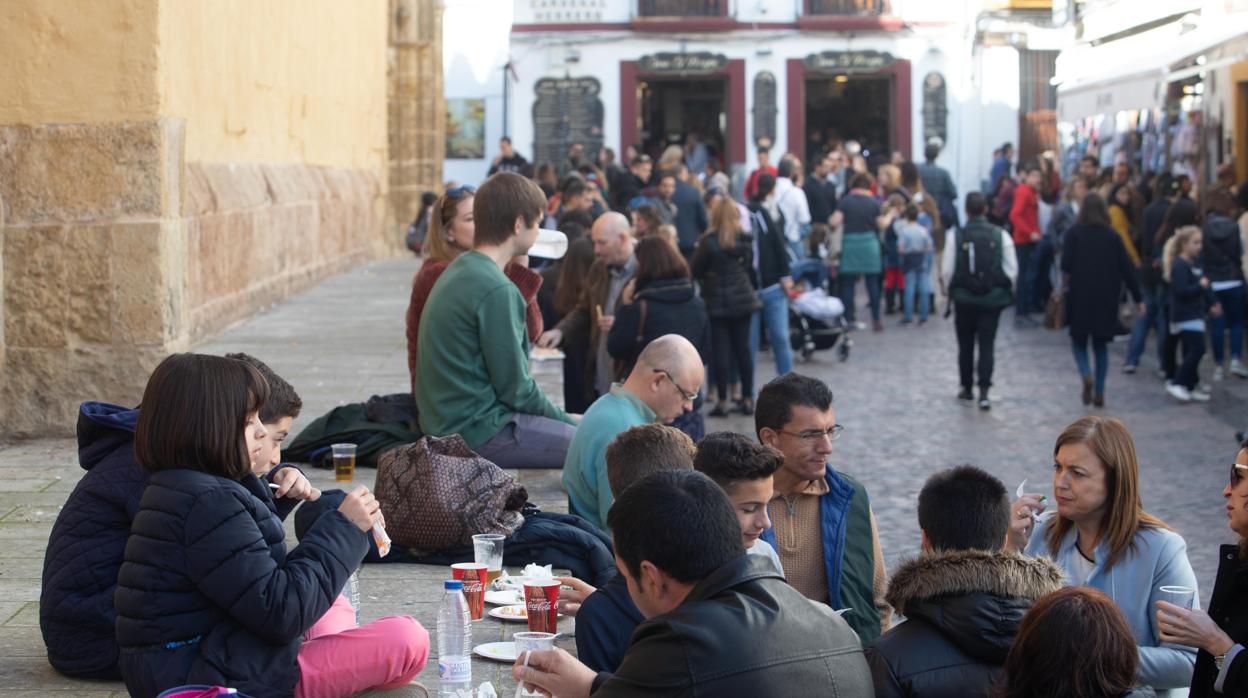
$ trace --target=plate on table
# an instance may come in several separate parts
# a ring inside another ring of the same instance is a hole
[[[565,358],[564,354],[561,350],[553,348],[534,347],[530,352],[530,356],[533,360],[540,361],[546,361],[561,360]]]
[[[489,591],[485,593],[484,599],[486,603],[499,606],[524,605],[523,592],[516,590],[499,590],[497,591]]]
[[[482,644],[473,648],[473,653],[478,656],[490,660],[507,663],[514,663],[517,658],[517,654],[514,641],[507,641],[503,642],[495,642]]]
[[[492,609],[487,613],[491,617],[506,621],[524,622],[527,621],[527,610],[525,604],[516,604],[512,605],[503,605]]]

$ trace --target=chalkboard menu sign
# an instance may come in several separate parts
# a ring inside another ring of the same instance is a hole
[[[659,53],[643,56],[638,60],[641,71],[648,73],[668,75],[709,75],[723,69],[727,65],[728,59],[724,54],[713,54],[709,52],[692,52],[688,53]]]
[[[776,118],[777,114],[776,91],[776,78],[770,71],[762,71],[755,75],[753,87],[753,136],[756,147],[763,148],[769,148],[774,145],[776,137]]]
[[[923,120],[923,138],[925,143],[934,138],[939,138],[943,144],[947,141],[947,119],[946,84],[942,75],[937,72],[929,72],[923,82],[922,114]]]
[[[535,139],[533,150],[535,163],[558,163],[566,159],[571,146],[576,143],[583,144],[585,160],[594,162],[603,144],[604,107],[599,95],[602,87],[596,78],[545,78],[536,82],[535,89],[537,98],[533,107]]]
[[[875,72],[888,67],[896,61],[890,53],[871,50],[866,51],[825,51],[818,54],[810,54],[804,60],[805,67],[809,71],[828,73],[862,73]]]

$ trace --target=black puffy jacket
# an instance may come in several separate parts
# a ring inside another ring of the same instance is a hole
[[[631,365],[643,348],[653,340],[668,334],[678,334],[689,340],[697,350],[705,363],[710,355],[710,336],[708,318],[705,303],[696,295],[690,278],[653,279],[645,286],[636,290],[632,303],[618,307],[615,314],[615,319],[607,338],[608,353],[614,358]],[[644,328],[641,310],[644,302],[645,309]]]
[[[622,663],[614,674],[600,673],[594,682],[593,698],[616,698],[640,696],[752,696],[763,697],[816,696],[831,698],[871,698],[871,678],[858,637],[844,620],[826,605],[808,600],[789,585],[766,557],[743,554],[700,581],[679,606],[667,613],[645,620],[634,632]]]
[[[702,296],[710,318],[736,318],[750,315],[761,307],[753,265],[753,239],[750,234],[742,232],[731,249],[723,249],[715,231],[703,235],[699,240],[691,262],[692,276],[700,283]]]
[[[1229,281],[1243,281],[1242,258],[1243,250],[1238,223],[1230,218],[1211,212],[1202,227],[1203,241],[1202,255],[1204,272],[1212,282]]]
[[[992,685],[999,673],[1024,614],[1035,600],[1062,587],[1063,572],[1047,559],[1029,557],[1016,553],[969,550],[926,554],[902,564],[890,580],[886,598],[899,614],[905,614],[907,620],[873,641],[866,651],[878,697],[909,696],[960,698],[991,695]]]
[[[171,469],[154,473],[143,496],[126,546],[115,597],[121,673],[132,696],[145,698],[182,684],[226,685],[255,696],[292,696],[300,675],[296,660],[303,635],[329,608],[368,549],[367,536],[335,509],[318,518],[297,547],[286,554],[284,529],[265,483],[252,475],[238,482],[194,470]]]

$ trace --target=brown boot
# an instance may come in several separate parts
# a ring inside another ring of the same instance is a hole
[[[1102,408],[1105,406],[1105,400],[1103,395],[1095,395],[1093,399],[1093,404],[1095,407]]]
[[[1092,396],[1093,382],[1091,378],[1083,378],[1083,384],[1081,397],[1083,405],[1088,405],[1092,403],[1093,395]]]

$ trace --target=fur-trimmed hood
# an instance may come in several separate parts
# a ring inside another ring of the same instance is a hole
[[[927,553],[901,564],[891,579],[886,598],[893,607],[909,619],[922,619],[938,628],[943,636],[969,654],[983,661],[998,663],[1003,660],[1023,615],[1035,600],[1063,586],[1064,572],[1046,558],[1035,558],[1012,552],[967,551]]]

